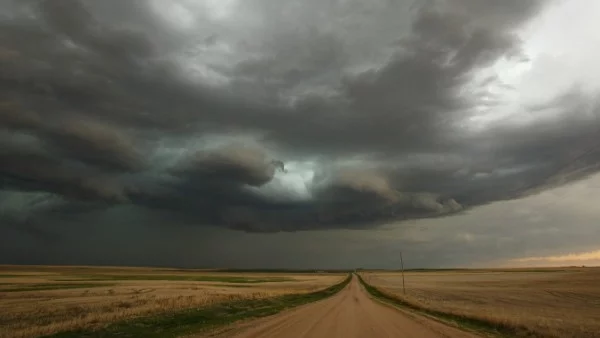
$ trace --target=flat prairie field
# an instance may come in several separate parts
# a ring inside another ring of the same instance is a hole
[[[100,329],[108,324],[147,316],[160,315],[182,310],[208,307],[227,302],[259,300],[289,294],[302,294],[324,289],[344,280],[348,274],[322,273],[244,273],[201,270],[105,267],[0,266],[0,338],[39,337],[67,331]]]
[[[403,293],[401,272],[361,272],[366,282],[405,301],[431,310],[443,312],[467,318],[475,318],[502,325],[525,328],[524,336],[577,338],[600,337],[600,268],[542,268],[538,269],[470,270],[461,270],[410,272],[405,273],[406,294]]]

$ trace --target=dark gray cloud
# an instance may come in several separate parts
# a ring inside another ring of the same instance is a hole
[[[547,7],[549,1],[377,1],[368,6],[359,1],[246,1],[235,4],[228,17],[219,17],[206,5],[192,2],[55,0],[18,2],[4,0],[0,20],[0,177],[3,199],[15,205],[9,214],[0,215],[16,227],[48,231],[74,217],[81,222],[104,214],[146,224],[170,223],[222,227],[251,232],[292,232],[317,229],[367,229],[391,222],[452,215],[494,201],[515,199],[587,176],[599,170],[600,154],[598,140],[600,105],[578,89],[536,105],[513,108],[529,112],[552,111],[556,117],[521,123],[499,122],[478,132],[467,128],[465,122],[482,110],[507,109],[503,98],[488,88],[493,85],[507,89],[496,74],[480,75],[499,60],[518,62],[526,57],[517,30]],[[24,202],[22,193],[37,203]]]
[[[455,217],[410,221],[408,226],[388,225],[377,229],[359,230],[331,230],[260,234],[211,227],[183,226],[157,212],[126,206],[99,211],[87,210],[87,214],[70,213],[53,227],[64,231],[57,239],[39,235],[34,237],[33,232],[22,226],[3,230],[8,236],[0,237],[0,261],[8,263],[64,264],[153,265],[194,267],[287,268],[325,269],[330,268],[400,268],[400,251],[402,251],[406,268],[427,268],[485,266],[531,256],[552,256],[598,250],[597,220],[600,215],[595,197],[600,184],[600,178],[596,174],[594,178],[521,200],[501,202],[474,209]],[[1,198],[0,210],[9,207]]]

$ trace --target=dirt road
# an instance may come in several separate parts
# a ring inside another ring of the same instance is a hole
[[[391,307],[382,304],[370,298],[355,276],[350,284],[343,290],[330,298],[310,304],[270,317],[247,323],[222,335],[222,337],[251,338],[294,338],[298,337],[315,338],[345,338],[412,337],[416,338],[443,337],[477,337],[477,336],[442,324],[438,322],[427,318],[406,313]]]

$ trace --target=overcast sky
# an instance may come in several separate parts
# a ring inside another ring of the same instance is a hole
[[[600,186],[600,76],[596,70],[600,44],[596,20],[600,12],[600,3],[581,0],[433,0],[429,1],[287,0],[104,0],[0,0],[0,263],[83,264],[308,268],[395,267],[402,249],[409,267],[600,264],[597,197]]]

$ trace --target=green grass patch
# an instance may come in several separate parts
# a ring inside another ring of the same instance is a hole
[[[233,283],[244,283],[249,284],[275,282],[284,282],[293,281],[296,279],[284,277],[259,277],[237,276],[184,275],[118,275],[120,274],[112,275],[97,274],[93,275],[83,275],[69,276],[72,278],[56,279],[62,281],[82,281],[86,280],[101,281],[174,281],[187,281],[210,282]]]
[[[514,269],[516,270],[490,270],[489,272],[511,273],[547,273],[566,272],[579,272],[578,270],[556,269],[518,269],[520,270]]]
[[[314,269],[285,269],[279,268],[281,269],[220,269],[214,270],[219,272],[234,273],[271,273],[294,274],[347,274],[352,272],[354,270],[340,270],[328,269],[324,270]]]
[[[416,268],[414,269],[404,269],[405,272],[433,273],[541,273],[564,272],[578,272],[578,269],[550,269],[552,268],[544,269],[529,268],[509,269],[475,269],[459,268],[437,269],[424,269]],[[366,271],[374,271],[389,272],[400,273],[402,270],[363,270]]]
[[[88,288],[101,287],[114,286],[114,284],[105,284],[96,283],[74,284],[61,284],[44,283],[40,284],[19,284],[19,287],[13,288],[6,288],[0,289],[0,292],[12,292],[35,291],[57,290],[66,289],[73,289]]]
[[[267,299],[238,301],[224,303],[204,308],[191,309],[158,316],[147,317],[113,324],[99,330],[81,330],[59,333],[46,337],[59,338],[68,338],[91,337],[97,338],[106,337],[130,337],[167,338],[196,333],[232,323],[244,319],[256,318],[273,315],[287,309],[323,299],[332,296],[344,288],[352,280],[350,275],[344,281],[329,288],[311,293],[286,295]]]
[[[413,269],[407,269],[404,271],[409,272],[467,272],[476,271],[473,269],[453,268],[443,269],[445,268],[435,269],[426,269],[417,268]],[[395,270],[396,272],[400,272],[402,270]]]
[[[446,312],[430,309],[420,305],[402,299],[394,295],[384,292],[377,288],[366,283],[359,274],[358,278],[360,282],[365,288],[370,295],[385,302],[436,318],[443,322],[452,323],[458,327],[487,334],[488,336],[501,337],[542,337],[544,336],[524,326],[516,325],[509,323],[497,321]]]
[[[36,275],[28,275],[10,274],[0,274],[0,278],[12,278],[29,277],[36,277]]]

